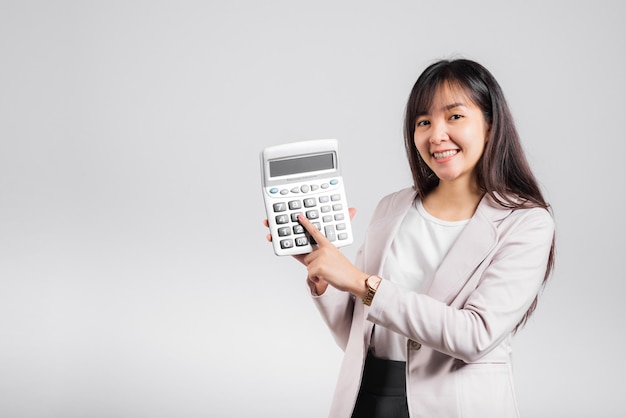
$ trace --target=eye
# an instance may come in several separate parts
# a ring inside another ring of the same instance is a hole
[[[450,120],[457,120],[463,118],[463,115],[457,114],[455,114],[450,117]]]
[[[428,120],[424,120],[424,119],[422,120],[418,120],[416,123],[416,127],[418,127],[430,125],[430,121]]]

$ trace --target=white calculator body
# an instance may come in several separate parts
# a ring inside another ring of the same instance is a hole
[[[299,223],[297,219],[298,214],[303,213],[337,248],[353,243],[353,236],[338,155],[338,144],[336,139],[319,139],[291,143],[268,147],[261,152],[261,165],[263,194],[269,227],[271,233],[274,250],[277,255],[291,255],[307,253],[313,250],[310,236]]]

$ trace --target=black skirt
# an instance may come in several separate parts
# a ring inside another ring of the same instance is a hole
[[[365,363],[361,385],[353,413],[351,418],[409,418],[406,390],[406,363],[402,361],[396,361],[379,359],[368,353]]]

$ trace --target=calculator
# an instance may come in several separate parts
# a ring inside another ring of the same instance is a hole
[[[292,255],[308,253],[314,249],[312,239],[297,219],[299,214],[304,214],[327,239],[337,247],[347,246],[353,242],[353,237],[343,180],[341,175],[338,152],[338,141],[334,139],[317,139],[289,143],[268,147],[261,152],[261,169],[263,196],[274,252],[278,255]]]

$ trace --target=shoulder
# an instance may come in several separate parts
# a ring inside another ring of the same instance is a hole
[[[377,204],[371,217],[368,229],[377,228],[381,228],[386,229],[395,227],[398,220],[403,218],[415,200],[416,193],[412,187],[409,187],[384,196]]]
[[[379,202],[376,208],[375,212],[379,214],[383,214],[389,210],[393,210],[399,207],[406,207],[410,205],[415,199],[416,193],[413,187],[408,187],[389,194],[383,197]]]
[[[554,232],[555,226],[553,217],[548,209],[540,207],[532,207],[522,206],[513,208],[505,206],[487,194],[479,206],[480,213],[496,224],[498,229],[502,232],[507,231],[525,231],[529,233],[538,233],[550,235]],[[515,201],[515,199],[509,199],[509,201]]]
[[[542,230],[551,235],[555,228],[554,220],[551,214],[547,209],[539,207],[535,207],[531,208],[515,209],[511,215],[518,219],[519,223],[524,225],[525,229]]]

